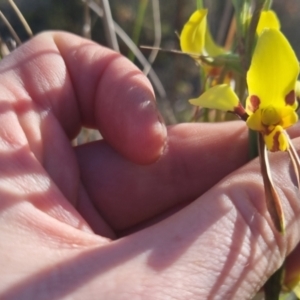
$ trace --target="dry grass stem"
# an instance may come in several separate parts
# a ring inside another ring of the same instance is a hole
[[[24,27],[25,30],[30,37],[32,37],[33,34],[31,29],[28,23],[21,12],[17,6],[14,2],[13,0],[8,0],[9,3],[17,15],[21,22]]]
[[[13,28],[10,23],[2,12],[1,10],[0,12],[0,17],[5,24],[8,28],[11,34],[15,40],[18,45],[21,45],[22,43],[19,37]]]

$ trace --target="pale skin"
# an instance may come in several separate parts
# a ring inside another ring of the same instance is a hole
[[[277,232],[266,209],[258,160],[247,163],[247,130],[244,123],[239,121],[223,124],[182,124],[166,128],[156,108],[152,86],[136,67],[119,54],[76,36],[60,32],[48,32],[37,36],[0,62],[0,266],[1,272],[0,299],[248,299],[260,289],[267,277],[275,271],[292,251],[296,249],[288,262],[288,275],[291,280],[300,270],[298,244],[300,237],[300,207],[299,194],[292,177],[287,153],[276,154],[271,160],[274,176],[283,204],[287,226],[286,235],[282,236]],[[72,148],[70,142],[76,135],[82,125],[99,129],[105,140]],[[289,132],[296,147],[300,148],[300,128],[296,126]]]

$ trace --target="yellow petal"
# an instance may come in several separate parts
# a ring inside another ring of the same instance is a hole
[[[190,53],[199,54],[202,52],[204,46],[205,40],[205,34],[207,26],[207,9],[200,9],[193,13],[188,21],[184,26],[180,36],[180,46],[182,51]]]
[[[280,110],[275,107],[271,105],[265,108],[260,110],[261,112],[261,123],[266,126],[270,126],[275,125],[280,123],[281,119],[281,117]]]
[[[267,134],[273,130],[278,124],[284,129],[285,129],[295,124],[298,120],[298,115],[292,107],[288,106],[278,108],[274,106],[268,106],[265,108],[256,110],[255,112],[250,115],[246,122],[247,126],[251,129],[257,131]]]
[[[223,54],[226,53],[226,50],[222,47],[216,44],[213,39],[210,32],[209,28],[207,27],[205,35],[205,51],[207,55],[211,57],[215,57]]]
[[[285,129],[295,124],[298,120],[298,116],[294,109],[292,107],[288,106],[285,107],[280,109],[281,119],[279,126],[280,125]]]
[[[246,102],[246,109],[247,113],[252,113],[251,107],[252,107],[251,99],[259,99],[259,109],[270,105],[274,105],[278,107],[282,107],[289,105],[295,109],[297,106],[295,92],[296,81],[299,73],[299,66],[297,58],[289,43],[282,33],[275,29],[265,29],[259,37],[257,43],[253,56],[249,70],[247,74],[247,79],[249,94],[249,96]]]
[[[194,105],[212,109],[216,109],[226,111],[235,111],[235,108],[239,106],[239,100],[237,96],[229,85],[225,84],[220,84],[222,85],[217,85],[209,89],[199,97],[194,99],[189,100],[190,103]]]
[[[262,11],[260,17],[257,27],[256,31],[259,36],[265,28],[271,28],[275,29],[280,30],[280,23],[278,18],[276,14],[273,10],[265,10],[267,11]]]
[[[268,134],[264,135],[264,140],[269,151],[286,151],[289,147],[289,142],[284,129],[279,125],[278,125]]]
[[[261,123],[266,126],[271,126],[279,125],[281,126],[285,129],[295,124],[298,120],[298,116],[293,108],[289,106],[281,107],[269,106],[261,110]]]
[[[265,126],[263,126],[261,118],[261,112],[260,110],[256,110],[253,114],[250,115],[246,122],[247,126],[251,129],[255,131],[263,132],[266,129]]]

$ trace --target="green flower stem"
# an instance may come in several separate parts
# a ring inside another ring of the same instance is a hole
[[[284,270],[284,263],[267,281],[264,286],[265,298],[265,300],[279,300],[281,291],[281,287],[283,278]]]
[[[197,8],[198,9],[203,9],[204,5],[203,4],[203,0],[196,0]]]
[[[235,76],[235,83],[236,83],[235,87],[235,91],[238,96],[239,99],[242,105],[245,107],[246,92],[247,86],[245,78],[245,75],[242,75],[238,73],[236,73]]]
[[[237,39],[240,40],[241,40],[244,34],[243,31],[244,25],[243,27],[242,17],[241,19],[244,4],[243,2],[245,1],[237,0],[232,0],[232,3],[234,7],[235,11],[236,26],[237,34]]]
[[[213,59],[205,56],[196,57],[199,58],[201,62],[205,63],[206,65],[220,67],[225,67],[229,70],[232,70],[238,73],[242,74],[242,70],[243,71],[240,65],[240,59],[238,55],[230,53],[231,54],[226,54],[213,57]]]
[[[133,31],[132,36],[132,40],[135,45],[138,45],[138,42],[140,35],[144,19],[146,10],[148,5],[149,0],[140,0],[138,9],[137,16]],[[133,61],[135,56],[133,52],[131,50],[128,55],[128,60],[129,58],[132,62]]]
[[[200,68],[200,72],[201,88],[201,94],[205,92],[206,90],[210,88],[209,79],[208,79],[206,74],[204,70],[204,68]],[[210,109],[204,108],[202,108],[202,119],[204,122],[208,122],[210,121],[209,118]]]
[[[210,122],[209,117],[210,109],[204,108],[203,109],[203,122]]]
[[[257,25],[259,21],[260,15],[265,3],[265,0],[255,0],[255,7],[251,20],[249,27],[249,28],[246,39],[245,60],[244,59],[245,64],[244,67],[246,71],[248,70],[250,65],[253,51],[255,44],[256,35],[256,31]]]
[[[264,6],[264,10],[269,10],[271,7],[273,3],[273,0],[266,0]]]
[[[235,12],[236,28],[236,41],[237,51],[240,57],[240,59],[242,66],[244,65],[243,61],[245,54],[245,42],[247,34],[247,21],[251,7],[251,4],[252,0],[232,0],[232,3],[234,7]]]
[[[249,129],[248,133],[249,139],[249,158],[251,160],[257,157],[258,157],[259,153],[258,148],[258,134],[260,134],[256,131],[252,131],[254,130]]]

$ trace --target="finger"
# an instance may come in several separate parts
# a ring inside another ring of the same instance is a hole
[[[160,113],[156,110],[155,97],[151,85],[145,76],[129,61],[120,55],[110,50],[78,37],[54,33],[53,38],[67,66],[74,90],[77,98],[83,124],[99,129],[105,140],[126,157],[135,162],[142,164],[152,162],[158,158],[162,152],[166,135],[166,131]]]
[[[39,159],[43,159],[46,165],[55,169],[60,163],[53,160],[53,155],[60,147],[60,140],[64,134],[71,140],[77,134],[82,124],[99,129],[109,144],[126,157],[138,163],[149,163],[157,159],[162,151],[166,134],[160,115],[156,109],[152,88],[143,74],[130,62],[117,53],[77,36],[63,32],[55,33],[48,32],[39,35],[23,45],[2,61],[0,67],[0,77],[1,87],[0,98],[13,104],[13,108],[21,119],[21,123],[33,152]],[[46,118],[50,121],[44,127],[39,123]],[[67,159],[69,155],[64,155],[59,161]],[[37,136],[37,127],[41,132],[41,137]],[[38,142],[45,136],[43,141],[44,147]],[[65,176],[61,176],[57,181],[63,180]],[[43,155],[46,148],[48,153]]]
[[[76,149],[77,156],[80,168],[81,177],[89,195],[103,217],[116,230],[122,230],[160,214],[177,205],[191,201],[210,188],[222,178],[248,161],[247,134],[243,122],[233,122],[225,124],[186,124],[178,125],[169,128],[167,146],[164,154],[155,164],[147,166],[139,166],[123,159],[103,142],[98,142],[81,146]]]

